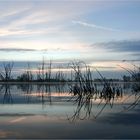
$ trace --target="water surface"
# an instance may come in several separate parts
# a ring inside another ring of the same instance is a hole
[[[78,105],[77,96],[74,97],[72,93],[69,93],[70,89],[70,86],[66,84],[60,84],[50,85],[46,84],[42,85],[20,84],[16,85],[4,84],[0,85],[0,138],[61,138],[59,139],[66,138],[105,138],[140,138],[140,132],[139,134],[140,126],[140,112],[140,108],[139,104],[135,105],[134,104],[137,99],[139,103],[139,95],[133,92],[133,84],[118,83],[114,85],[122,89],[122,94],[115,97],[111,102],[107,102],[99,97],[99,95],[95,98],[91,99],[92,106],[89,108],[90,104],[87,104],[79,108]],[[97,83],[98,90],[102,90],[103,85]]]

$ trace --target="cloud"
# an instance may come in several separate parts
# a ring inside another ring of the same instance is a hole
[[[137,52],[133,54],[132,55],[140,57],[140,52],[137,53]],[[140,61],[140,60],[139,59],[139,61]]]
[[[91,23],[93,24],[86,23],[88,22],[77,21],[73,20],[72,23],[81,25],[87,27],[89,27],[95,29],[93,28],[97,29],[111,31],[119,31],[121,30],[111,28],[98,25]]]
[[[32,1],[27,2],[21,1],[23,2],[13,2],[3,2],[0,6],[0,16],[1,14],[0,21],[0,37],[3,36],[10,36],[10,37],[14,35],[17,36],[23,36],[30,35],[30,36],[54,33],[62,33],[62,30],[59,28],[64,28],[65,21],[70,20],[76,16],[81,15],[87,11],[88,11],[88,6],[90,6],[91,7],[89,3],[94,3],[92,2],[85,2],[71,1],[73,2],[66,1],[62,1],[62,4],[60,4],[60,1],[43,1],[39,2],[30,0]],[[8,9],[7,7],[8,4]]]
[[[117,41],[107,42],[92,44],[91,47],[96,48],[101,48],[111,52],[121,52],[125,53],[123,52],[134,53],[139,54],[140,50],[140,40],[124,40],[122,41]]]
[[[0,52],[25,52],[38,51],[34,49],[29,49],[15,48],[0,48]]]

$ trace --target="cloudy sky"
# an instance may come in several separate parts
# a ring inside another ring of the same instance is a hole
[[[43,56],[47,59],[51,59],[61,61],[76,59],[84,60],[88,62],[97,61],[110,61],[109,65],[112,65],[112,61],[125,60],[140,60],[140,55],[140,1],[136,0],[68,0],[0,0],[0,61],[10,60],[17,61],[33,61],[42,59]]]

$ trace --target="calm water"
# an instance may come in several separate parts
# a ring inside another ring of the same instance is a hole
[[[79,106],[79,98],[77,94],[75,97],[73,93],[69,93],[71,86],[66,84],[64,85],[60,84],[50,85],[31,85],[25,84],[12,85],[6,84],[0,85],[0,138],[61,138],[59,139],[66,138],[113,138],[140,138],[140,132],[139,134],[140,126],[140,108],[139,104],[140,100],[139,91],[134,92],[134,84],[119,83],[112,85],[121,89],[122,94],[118,94],[112,99],[108,103],[108,101],[100,97],[100,94],[96,94],[89,102],[82,102],[83,104]],[[103,88],[103,85],[99,84],[95,84],[100,92]]]

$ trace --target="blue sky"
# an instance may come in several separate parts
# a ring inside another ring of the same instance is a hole
[[[32,61],[41,60],[43,56],[47,59],[51,59],[59,61],[63,61],[75,59],[85,60],[87,62],[98,61],[111,61],[110,63],[107,62],[107,66],[112,65],[112,61],[116,60],[140,60],[140,25],[140,1],[134,0],[89,0],[19,0],[0,0],[0,61],[10,60],[17,61]]]

